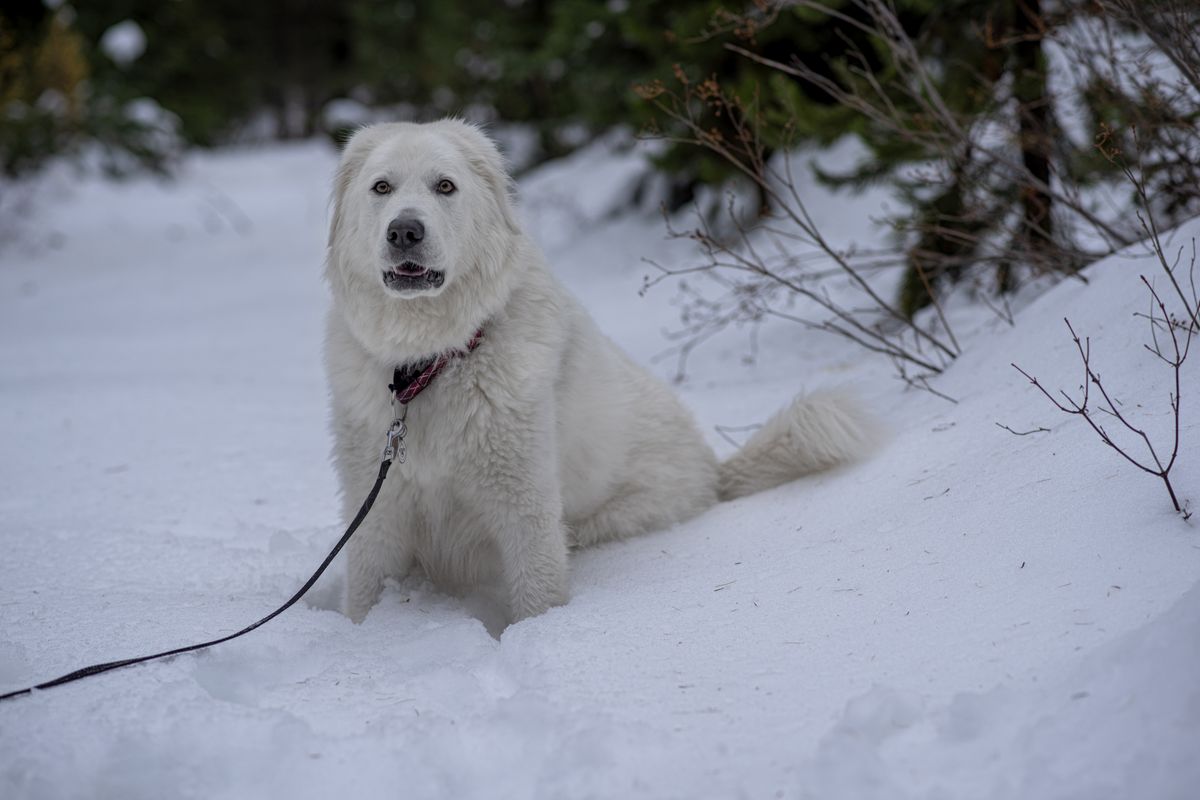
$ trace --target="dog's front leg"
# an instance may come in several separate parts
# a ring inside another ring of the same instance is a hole
[[[366,521],[346,547],[346,582],[343,603],[344,613],[355,623],[361,622],[380,597],[385,579],[391,577],[400,578],[407,572],[412,559],[412,548],[408,541],[399,535],[393,520],[378,519]],[[382,515],[381,510],[372,512]]]
[[[568,598],[567,577],[567,551],[566,536],[559,511],[549,509],[550,504],[546,503],[542,511],[515,516],[501,523],[500,548],[504,572],[508,587],[511,621],[516,621],[541,614],[553,606],[565,604]]]
[[[554,446],[552,409],[526,416],[509,415],[482,434],[484,452],[480,458],[471,459],[469,487],[477,495],[478,507],[497,545],[508,595],[511,621],[516,621],[543,613],[551,607],[567,602],[567,538],[563,517]]]
[[[361,622],[379,598],[385,579],[389,577],[401,577],[407,572],[413,556],[411,528],[414,522],[412,509],[407,507],[402,497],[398,470],[393,466],[397,476],[384,484],[370,512],[346,546],[346,579],[343,610],[354,622]],[[335,462],[342,487],[343,519],[347,524],[357,513],[376,477],[379,465],[366,430],[352,432],[346,429],[335,429]]]

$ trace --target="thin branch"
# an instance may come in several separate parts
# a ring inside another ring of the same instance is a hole
[[[1051,433],[1050,429],[1041,426],[1025,431],[1017,431],[1006,425],[1002,424],[997,421],[995,424],[1002,429],[1016,436],[1025,436],[1040,433]]]

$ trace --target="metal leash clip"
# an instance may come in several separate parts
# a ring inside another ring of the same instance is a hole
[[[382,456],[384,460],[404,463],[406,458],[406,447],[403,439],[407,432],[405,423],[398,419],[393,421],[386,434],[385,445]]]
[[[407,430],[405,423],[407,412],[407,405],[399,403],[399,410],[395,414],[393,421],[385,436],[385,446],[382,457],[385,461],[397,461],[404,464],[406,458],[406,446],[404,440]],[[398,405],[393,398],[393,409]]]

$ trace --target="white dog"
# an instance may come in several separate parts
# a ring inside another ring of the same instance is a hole
[[[496,147],[479,129],[457,120],[428,124],[381,124],[360,129],[346,145],[336,179],[327,268],[334,301],[328,320],[326,361],[331,390],[336,461],[347,518],[353,515],[376,477],[384,435],[394,416],[388,386],[395,368],[458,351],[434,382],[407,409],[407,461],[394,465],[373,510],[348,546],[346,613],[360,621],[377,599],[385,578],[403,576],[416,561],[437,585],[458,592],[497,586],[513,621],[536,615],[568,599],[568,548],[636,535],[694,517],[717,502],[760,491],[857,457],[868,444],[868,420],[836,394],[797,400],[765,424],[739,453],[720,465],[687,411],[664,384],[636,364],[606,338],[550,271],[513,216],[508,177]],[[463,352],[478,330],[484,335],[476,350]]]

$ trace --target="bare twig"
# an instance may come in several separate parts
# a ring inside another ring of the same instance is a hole
[[[1148,350],[1173,370],[1174,390],[1169,396],[1169,406],[1173,414],[1174,428],[1169,457],[1161,455],[1146,431],[1131,422],[1092,366],[1089,338],[1080,339],[1069,320],[1064,320],[1078,352],[1084,371],[1080,397],[1076,399],[1064,391],[1060,391],[1061,400],[1046,389],[1036,378],[1014,363],[1014,367],[1060,411],[1083,419],[1105,444],[1136,468],[1162,480],[1175,510],[1187,520],[1192,515],[1186,504],[1180,504],[1170,474],[1179,454],[1180,432],[1181,368],[1189,352],[1193,333],[1190,327],[1183,332],[1183,343],[1175,327],[1168,326],[1171,350],[1164,354],[1156,338],[1154,347],[1147,346]],[[1126,445],[1121,444],[1096,418],[1096,412],[1105,413],[1114,419],[1143,446],[1148,457],[1136,457]],[[1142,275],[1142,281],[1150,293],[1155,306],[1164,319],[1169,318],[1167,309],[1151,283]],[[1090,405],[1090,391],[1093,386],[1100,395],[1103,405]]]
[[[994,423],[1001,428],[1016,436],[1025,436],[1043,432],[1047,433],[1051,432],[1050,429],[1041,426],[1025,431],[1017,431],[1008,426],[998,422]]]
[[[735,433],[743,433],[756,431],[762,427],[760,423],[741,426],[732,426],[714,425],[714,431],[733,447],[738,448],[742,447],[744,443],[738,441],[728,434]]]

